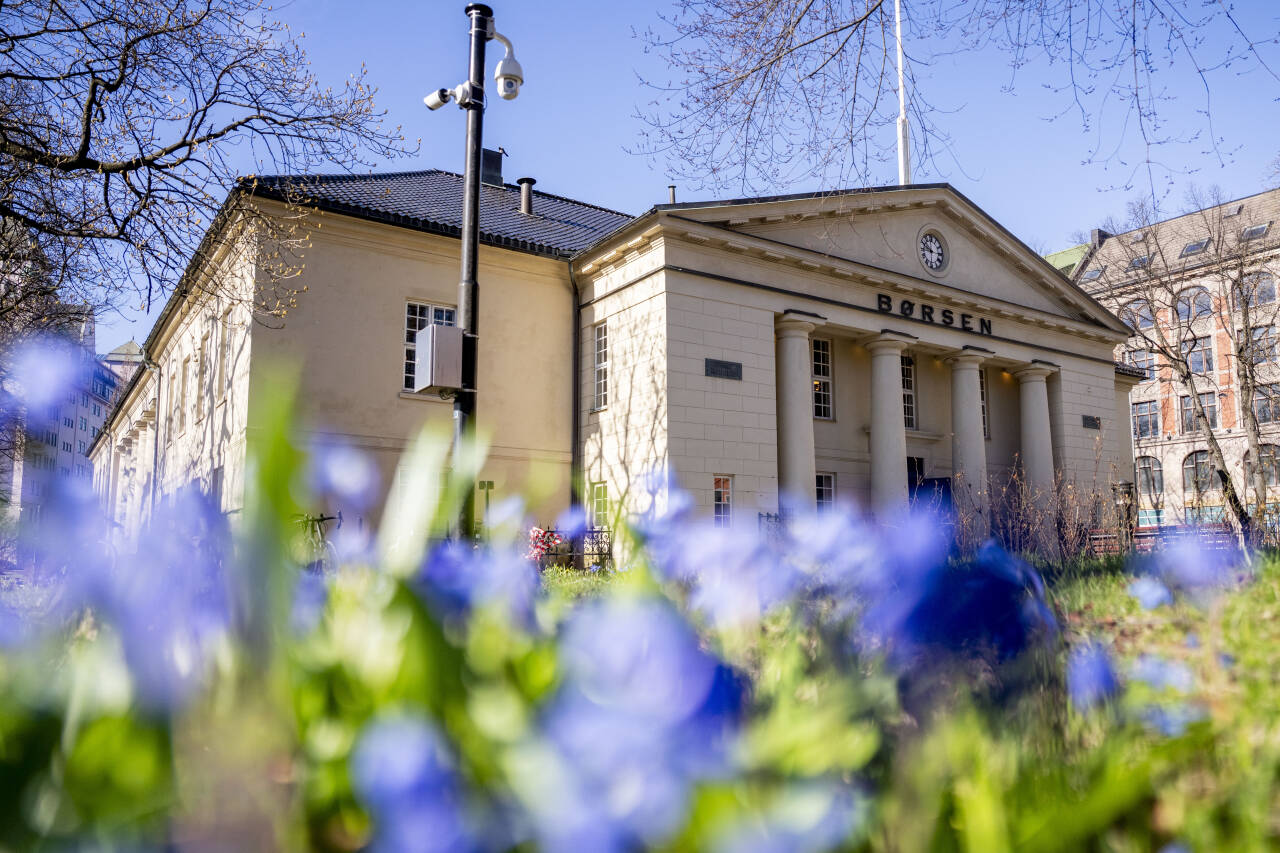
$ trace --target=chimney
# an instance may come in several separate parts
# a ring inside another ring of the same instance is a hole
[[[1091,244],[1095,249],[1099,247],[1103,241],[1115,235],[1113,235],[1106,231],[1101,229],[1093,229],[1091,233]]]
[[[668,185],[669,195],[669,204],[676,204],[676,185],[672,184]]]
[[[536,181],[530,177],[522,177],[517,179],[520,189],[520,213],[527,215],[533,215],[533,207],[532,188]]]
[[[503,152],[487,149],[482,149],[481,170],[481,178],[482,184],[503,187],[502,170],[502,162]]]

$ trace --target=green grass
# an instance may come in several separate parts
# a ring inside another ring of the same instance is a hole
[[[615,576],[615,572],[602,570],[594,572],[584,570],[579,571],[567,566],[551,566],[542,573],[542,583],[552,596],[573,599],[600,594],[607,589],[611,581]]]

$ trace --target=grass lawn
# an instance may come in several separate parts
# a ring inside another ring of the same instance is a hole
[[[550,566],[542,574],[542,583],[552,596],[573,599],[585,596],[599,594],[607,588],[615,573],[611,571],[602,570],[594,572],[588,571],[577,571],[567,566]]]

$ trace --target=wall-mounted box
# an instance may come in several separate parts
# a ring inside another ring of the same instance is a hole
[[[463,332],[459,327],[431,324],[419,330],[415,338],[415,353],[414,390],[418,392],[442,389],[458,389],[462,387],[462,358]]]

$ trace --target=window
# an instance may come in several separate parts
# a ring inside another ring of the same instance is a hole
[[[1210,238],[1203,239],[1187,243],[1180,253],[1180,257],[1190,257],[1204,252],[1208,247],[1210,243]]]
[[[61,445],[63,451],[68,453],[72,451],[72,447],[70,441],[63,441]]]
[[[1280,385],[1274,384],[1261,384],[1254,387],[1253,409],[1257,423],[1264,424],[1280,422]]]
[[[1272,444],[1262,444],[1259,448],[1259,458],[1265,485],[1269,487],[1280,485],[1280,469],[1277,464],[1277,446]],[[1250,487],[1257,472],[1257,468],[1247,454],[1244,460],[1247,481],[1245,487]]]
[[[83,407],[88,407],[89,403],[89,397],[87,393],[81,393],[80,405]]]
[[[1267,222],[1250,226],[1243,229],[1240,238],[1242,242],[1258,239],[1266,235],[1269,229],[1271,223]]]
[[[1140,509],[1138,513],[1137,526],[1142,527],[1161,526],[1164,522],[1164,511],[1162,507],[1157,509]]]
[[[904,354],[901,358],[901,367],[903,396],[904,424],[907,429],[917,429],[916,381],[915,376],[915,364],[912,356]]]
[[[1200,524],[1221,523],[1225,521],[1225,506],[1207,506],[1205,507],[1188,507],[1185,511],[1185,521],[1189,524]]]
[[[1183,476],[1184,494],[1199,494],[1211,491],[1215,488],[1214,470],[1209,458],[1208,450],[1198,450],[1187,455],[1184,460],[1183,467]]]
[[[594,351],[594,386],[593,409],[598,410],[605,408],[608,404],[609,384],[608,385],[609,373],[608,331],[606,321],[596,325],[594,331],[595,346]]]
[[[1249,343],[1249,356],[1255,365],[1277,361],[1277,343],[1276,328],[1272,326],[1252,328]]]
[[[1181,396],[1180,400],[1181,430],[1183,434],[1191,434],[1197,432],[1196,416],[1191,396]],[[1217,416],[1217,397],[1215,393],[1207,392],[1198,395],[1207,420],[1209,429],[1216,429],[1218,425]]]
[[[1156,437],[1160,434],[1159,411],[1159,401],[1146,401],[1132,404],[1132,415],[1134,434],[1135,438],[1147,438]]]
[[[1134,257],[1129,263],[1127,269],[1133,271],[1145,269],[1150,265],[1150,256],[1148,255]]]
[[[1182,351],[1188,367],[1193,373],[1206,374],[1213,370],[1213,354],[1211,341],[1208,337],[1204,337],[1182,342]]]
[[[1130,350],[1127,355],[1128,361],[1130,365],[1143,371],[1144,378],[1148,380],[1155,378],[1156,363],[1154,354],[1148,350]]]
[[[78,450],[79,454],[84,455],[87,453],[87,442],[84,440],[78,440]]]
[[[834,507],[835,491],[835,475],[831,473],[816,473],[816,507],[818,512],[826,512]]]
[[[1176,308],[1178,319],[1184,322],[1195,320],[1212,315],[1212,299],[1208,291],[1203,288],[1191,288],[1182,292],[1177,299]]]
[[[1138,488],[1140,494],[1148,496],[1158,496],[1164,492],[1162,468],[1161,462],[1157,458],[1149,456],[1138,457],[1136,465]]]
[[[452,308],[416,302],[407,302],[406,307],[405,344],[405,359],[403,373],[403,386],[405,390],[413,391],[416,357],[416,333],[431,324],[449,326],[455,325],[455,312]]]
[[[189,386],[189,376],[191,372],[190,357],[186,357],[182,363],[180,381],[180,389],[177,401],[178,410],[177,415],[177,427],[180,432],[184,430],[186,425],[186,414]]]
[[[222,315],[220,325],[220,335],[216,383],[220,395],[230,386],[231,346],[232,325],[231,318],[231,310],[229,307]]]
[[[197,373],[195,390],[196,396],[196,419],[199,420],[203,418],[205,410],[205,399],[209,368],[209,336],[207,332],[201,339],[199,347]]]
[[[92,407],[93,415],[96,416],[101,416],[101,408],[99,404],[95,403]]]
[[[814,418],[833,419],[832,366],[832,342],[826,339],[813,339],[812,344],[812,371]]]
[[[79,419],[79,429],[83,431],[88,429],[88,422],[86,417],[82,416]]]
[[[589,529],[596,530],[607,528],[609,523],[609,506],[607,484],[602,481],[591,483],[588,521]]]
[[[1120,315],[1123,322],[1133,329],[1142,329],[1154,327],[1154,316],[1149,304],[1143,300],[1136,300],[1121,309]]]
[[[981,410],[984,438],[990,439],[990,427],[987,378],[985,369],[978,367]]]
[[[1100,278],[1103,274],[1107,266],[1103,265],[1089,270],[1081,278],[1082,281],[1094,281]]]
[[[1238,215],[1242,213],[1244,205],[1241,202],[1224,208],[1223,218],[1230,218]]]
[[[178,404],[177,399],[177,392],[178,388],[176,371],[171,371],[168,378],[167,391],[168,404],[166,412],[166,441],[172,437],[174,429],[174,422]]]
[[[732,502],[732,477],[727,475],[713,475],[713,500],[714,524],[718,527],[727,527],[731,525]]]
[[[1276,291],[1274,279],[1270,273],[1254,273],[1244,276],[1237,292],[1237,297],[1240,303],[1240,308],[1247,309],[1257,306],[1273,304],[1276,300]]]
[[[74,429],[74,420],[70,417],[63,417],[63,425],[68,428]]]

